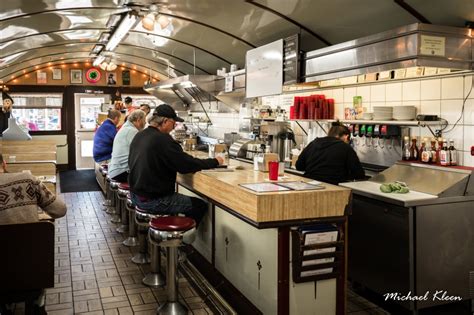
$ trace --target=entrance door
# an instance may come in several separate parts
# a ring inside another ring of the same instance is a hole
[[[96,123],[102,104],[109,103],[110,97],[109,95],[99,94],[85,94],[75,93],[75,127],[76,149],[76,169],[94,169],[93,150],[93,140]]]

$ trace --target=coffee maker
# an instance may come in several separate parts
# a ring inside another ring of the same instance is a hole
[[[276,150],[275,152],[279,154],[280,160],[281,161],[286,163],[290,163],[291,161],[291,153],[292,149],[296,147],[295,135],[294,134],[292,130],[288,128],[287,130],[279,132],[274,140],[276,140]]]

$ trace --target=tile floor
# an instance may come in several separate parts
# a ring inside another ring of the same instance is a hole
[[[131,262],[130,258],[133,254],[132,250],[122,245],[123,236],[115,231],[117,225],[110,223],[110,216],[102,210],[103,197],[102,192],[62,193],[68,208],[67,216],[56,221],[55,278],[55,287],[46,290],[46,309],[49,315],[86,314],[115,314],[119,315],[130,314],[155,314],[158,305],[167,299],[164,289],[151,289],[141,284],[142,278],[147,271],[147,266],[140,267]],[[214,314],[205,302],[205,298],[201,297],[184,277],[180,277],[180,297],[190,310],[190,314]],[[389,313],[349,290],[348,299],[348,313],[352,315],[377,314],[389,314]],[[15,309],[15,314],[23,314],[22,304]]]

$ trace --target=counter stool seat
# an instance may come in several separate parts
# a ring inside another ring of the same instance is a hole
[[[119,183],[119,187],[117,188],[124,190],[130,190],[129,184],[126,182],[121,182],[123,183]]]
[[[191,229],[195,227],[196,223],[194,219],[188,217],[176,216],[163,216],[165,217],[152,218],[150,222],[150,227],[157,230],[164,231],[186,231]]]

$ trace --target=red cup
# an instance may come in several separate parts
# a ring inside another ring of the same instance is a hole
[[[270,161],[269,163],[268,161],[269,175],[269,179],[272,180],[278,180],[279,166],[279,162],[277,161]]]

